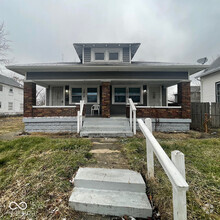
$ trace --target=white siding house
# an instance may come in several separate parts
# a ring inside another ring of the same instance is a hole
[[[201,88],[201,102],[215,102],[220,103],[220,57],[219,57],[211,64],[209,68],[208,68],[200,74]]]
[[[6,115],[23,114],[23,88],[19,83],[12,79],[2,75],[0,75],[0,115]]]

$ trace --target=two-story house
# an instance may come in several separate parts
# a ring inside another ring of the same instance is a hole
[[[21,85],[13,79],[2,75],[0,75],[0,115],[8,115],[23,114],[23,86]]]
[[[189,75],[199,71],[207,67],[206,65],[153,62],[136,62],[132,60],[141,43],[75,43],[74,47],[78,55],[80,62],[45,63],[39,64],[11,65],[6,68],[25,76],[24,89],[24,112],[26,131],[76,131],[76,118],[80,100],[84,100],[84,120],[91,116],[106,118],[118,116],[125,118],[129,116],[129,111],[128,98],[132,99],[137,108],[136,113],[137,117],[142,118],[148,117],[160,120],[162,123],[169,122],[178,123],[180,122],[186,125],[182,130],[188,130],[190,122],[190,88]],[[178,106],[168,106],[167,97],[167,88],[177,84],[178,86]],[[46,106],[36,106],[36,84],[46,88]]]

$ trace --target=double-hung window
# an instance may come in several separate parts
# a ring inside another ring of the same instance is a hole
[[[87,103],[97,103],[98,101],[98,89],[96,88],[87,88]]]
[[[139,103],[141,100],[141,96],[140,87],[138,88],[129,88],[129,98],[131,98],[133,102]]]
[[[126,88],[122,88],[124,87],[120,88],[114,88],[114,102],[117,103],[126,103]]]
[[[81,99],[82,101],[82,88],[72,88],[71,93],[71,99],[72,103],[76,103],[80,102]]]
[[[220,103],[220,82],[216,83],[216,102],[219,103]]]

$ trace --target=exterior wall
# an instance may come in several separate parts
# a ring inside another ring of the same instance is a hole
[[[31,82],[24,82],[24,117],[31,117],[33,116],[32,107],[36,105],[36,84]]]
[[[102,117],[108,117],[106,118],[110,117],[110,107],[111,103],[110,94],[110,82],[103,82],[102,85],[102,104],[101,102],[102,106]]]
[[[217,72],[212,74],[206,75],[208,76],[201,77],[201,102],[216,102],[216,86],[216,82],[220,82],[220,71]]]
[[[45,117],[41,118],[24,118],[23,121],[25,125],[25,131],[28,132],[50,132],[54,133],[59,132],[76,132],[77,128],[77,118],[75,117],[52,117],[46,118],[48,117]]]
[[[61,117],[68,116],[70,117],[77,116],[77,111],[79,111],[79,106],[75,107],[57,107],[53,108],[47,107],[39,107],[35,106],[34,108],[33,106],[33,112],[32,117]]]
[[[1,86],[2,84],[2,91],[0,91],[0,105],[1,103],[0,111],[0,115],[8,115],[19,114],[23,114],[23,88],[19,88],[3,84],[0,83]],[[13,103],[12,110],[9,110],[9,102]],[[10,88],[13,88],[13,92],[9,92]]]

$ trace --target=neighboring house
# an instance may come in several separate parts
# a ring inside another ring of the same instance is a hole
[[[201,87],[201,102],[213,102],[220,103],[220,57],[218,57],[210,66],[210,67],[203,71],[198,77],[200,77]]]
[[[0,115],[6,115],[23,114],[23,86],[21,85],[13,79],[2,75],[0,75]]]
[[[209,67],[205,65],[192,64],[194,65],[172,63],[150,62],[136,62],[132,60],[140,45],[139,43],[76,43],[74,46],[80,60],[78,63],[70,62],[39,64],[32,64],[7,66],[7,68],[24,76],[25,76],[24,89],[24,112],[26,131],[51,131],[52,127],[56,127],[56,131],[76,131],[76,124],[72,124],[70,128],[65,128],[67,121],[71,122],[76,119],[77,112],[79,108],[80,99],[85,101],[85,107],[84,116],[86,121],[87,116],[91,116],[91,110],[94,105],[99,108],[101,117],[106,118],[115,116],[128,117],[129,111],[128,98],[131,98],[137,106],[137,118],[144,118],[148,117],[160,120],[160,123],[172,122],[177,124],[180,122],[186,125],[186,130],[189,129],[190,119],[190,86],[189,75]],[[177,84],[178,86],[178,106],[168,106],[167,97],[167,88]],[[36,106],[36,84],[46,88],[46,106]]]
[[[200,86],[190,86],[191,96],[191,102],[200,102]],[[175,103],[178,103],[178,94],[174,94],[175,99],[174,100]]]

